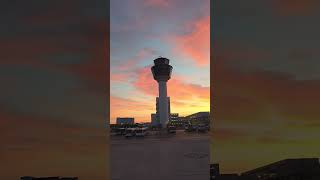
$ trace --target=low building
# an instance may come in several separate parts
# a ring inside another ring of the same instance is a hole
[[[159,125],[160,123],[159,119],[156,113],[152,113],[151,116],[151,126],[154,126],[155,127]]]
[[[170,121],[178,121],[179,119],[179,114],[177,113],[171,113],[170,116]]]
[[[134,118],[130,117],[118,117],[116,120],[116,124],[120,125],[123,124],[128,124],[133,125],[134,123]]]
[[[210,112],[199,112],[192,114],[184,117],[184,119],[188,121],[192,124],[204,124],[209,125],[210,123]]]
[[[169,123],[172,125],[176,126],[177,128],[181,127],[182,128],[185,126],[186,122],[183,118],[179,117],[179,114],[177,113],[171,113],[170,115],[170,119]]]

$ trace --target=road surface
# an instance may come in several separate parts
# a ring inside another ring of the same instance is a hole
[[[170,136],[150,136],[142,138],[135,137],[127,139],[124,137],[111,137],[111,174],[112,180],[209,180],[209,141],[208,134],[186,133],[182,131],[177,131],[177,134]]]

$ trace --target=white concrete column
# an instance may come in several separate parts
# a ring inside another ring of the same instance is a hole
[[[168,121],[168,107],[167,90],[167,82],[165,81],[160,81],[158,82],[159,86],[159,114],[160,122],[163,128],[166,128],[166,125]]]

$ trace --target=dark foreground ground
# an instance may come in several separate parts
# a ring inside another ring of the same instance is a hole
[[[208,134],[186,133],[182,131],[177,131],[177,134],[170,137],[149,136],[142,138],[138,138],[134,137],[130,139],[126,139],[125,137],[112,137],[111,144],[111,164],[112,180],[209,180],[209,142]]]

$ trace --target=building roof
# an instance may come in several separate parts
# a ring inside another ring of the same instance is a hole
[[[247,176],[260,174],[271,173],[283,174],[304,173],[319,173],[320,175],[320,163],[319,158],[301,158],[299,159],[286,159],[276,162],[272,163],[268,165],[264,166],[245,172],[241,174]]]
[[[186,118],[193,118],[206,117],[210,116],[210,112],[199,112],[186,116],[184,117]]]

